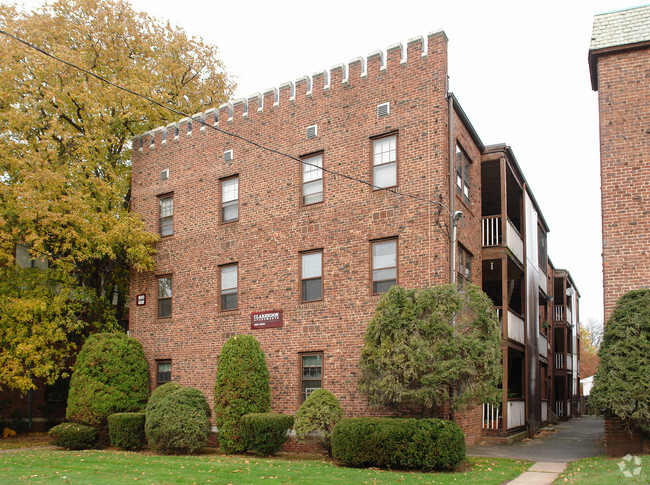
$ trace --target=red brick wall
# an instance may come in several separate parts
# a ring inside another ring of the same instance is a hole
[[[629,290],[650,285],[650,201],[648,197],[650,184],[650,77],[647,72],[650,61],[650,48],[602,55],[598,58],[598,79],[600,126],[601,183],[603,235],[603,260],[605,321],[609,316],[617,299]]]
[[[380,297],[371,295],[371,239],[398,237],[398,284],[409,288],[445,283],[449,280],[448,240],[438,224],[448,222],[448,215],[428,203],[385,192],[324,172],[324,203],[301,208],[301,164],[207,128],[201,131],[195,121],[191,136],[182,123],[178,140],[170,128],[165,145],[159,132],[152,147],[146,139],[140,151],[135,143],[133,156],[132,205],[153,232],[158,230],[158,195],[174,192],[174,234],[157,243],[157,265],[154,273],[135,274],[131,280],[130,333],[142,342],[151,368],[151,386],[155,386],[155,359],[172,359],[172,380],[201,389],[212,406],[214,378],[221,346],[232,334],[254,334],[265,352],[271,377],[272,410],[294,414],[299,406],[299,352],[323,351],[323,386],[338,396],[347,416],[386,413],[371,409],[357,391],[359,356],[367,323]],[[419,41],[408,44],[408,62],[402,62],[399,49],[389,50],[385,69],[377,56],[368,58],[367,74],[362,76],[362,62],[350,63],[345,84],[342,68],[331,70],[329,88],[323,90],[324,76],[315,76],[310,95],[305,80],[296,84],[293,98],[288,86],[281,87],[277,106],[271,93],[265,93],[261,111],[256,98],[250,100],[246,117],[243,103],[235,103],[231,121],[226,108],[219,111],[219,127],[297,157],[323,150],[323,167],[368,181],[371,171],[371,137],[395,131],[398,137],[398,190],[448,205],[447,44],[442,32],[426,38],[428,53],[424,57]],[[456,202],[468,219],[459,239],[474,256],[473,278],[480,283],[480,154],[457,118],[455,132],[472,160],[472,206]],[[299,251],[323,249],[323,302],[300,303]],[[219,265],[235,262],[239,265],[239,310],[219,312]],[[238,223],[219,224],[220,196],[219,179],[239,174],[240,212]],[[156,275],[173,276],[173,318],[157,319]],[[250,313],[282,309],[285,322],[281,328],[250,330]],[[376,106],[390,101],[390,116],[377,118]],[[305,134],[306,126],[318,124],[318,137],[307,140]],[[147,294],[146,306],[135,306],[137,294]],[[223,162],[223,151],[234,149],[233,162]],[[170,168],[170,179],[160,181],[160,171]]]
[[[638,453],[648,453],[650,450],[650,443],[643,440],[642,436],[637,432],[628,430],[624,421],[617,417],[605,416],[604,423],[604,430],[606,454],[610,456],[621,456],[629,453],[633,454]]]

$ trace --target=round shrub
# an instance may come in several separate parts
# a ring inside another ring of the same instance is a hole
[[[310,394],[301,406],[296,414],[294,427],[297,441],[304,441],[311,432],[316,432],[319,436],[321,444],[328,452],[331,456],[331,437],[332,431],[341,418],[343,417],[344,413],[337,398],[330,391],[323,389],[318,389]]]
[[[146,414],[145,433],[148,444],[152,449],[164,453],[192,453],[202,448],[207,443],[210,431],[210,415],[209,406],[205,397],[199,390],[192,388],[181,388],[173,391],[160,399],[152,409]]]
[[[144,431],[145,423],[145,413],[116,413],[108,416],[108,429],[111,446],[117,447],[126,450],[137,450],[142,448],[145,443],[145,435]]]
[[[96,428],[76,423],[62,423],[50,429],[49,434],[54,445],[71,450],[79,450],[92,448],[96,445],[98,433]]]
[[[141,342],[122,334],[104,334],[91,335],[85,342],[78,356],[73,370],[67,404],[66,416],[71,421],[105,429],[109,415],[120,412],[137,412],[143,410],[147,402],[149,392],[148,375],[148,367]]]
[[[457,467],[465,457],[465,440],[464,433],[458,425],[450,421],[435,419],[391,418],[366,418],[344,418],[335,427],[332,437],[332,449],[334,458],[349,466],[362,467],[371,466],[389,468],[414,469],[426,471],[433,470],[451,470]]]
[[[226,453],[240,453],[246,450],[241,430],[241,417],[246,414],[255,413],[265,413],[270,411],[270,392],[269,375],[264,354],[258,342],[254,337],[246,335],[239,335],[231,338],[223,345],[219,359],[214,390],[214,405],[215,418],[221,450]]]
[[[170,382],[159,386],[153,390],[146,406],[145,414],[149,415],[153,409],[157,406],[162,399],[166,397],[170,394],[179,389],[184,388],[179,384],[174,382]]]
[[[278,452],[283,444],[288,438],[288,434],[293,425],[294,421],[293,416],[275,413],[253,413],[242,416],[241,421],[241,425],[242,435],[246,449],[252,450],[259,455],[266,456],[272,455]]]

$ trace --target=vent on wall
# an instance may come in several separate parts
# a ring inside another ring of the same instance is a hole
[[[161,171],[161,180],[165,180],[169,178],[170,171],[168,170],[170,169],[165,169]]]
[[[307,139],[315,138],[317,135],[317,125],[311,125],[313,126],[308,126],[306,130],[306,135]]]
[[[228,162],[232,161],[234,157],[233,154],[233,150],[231,149],[224,152],[224,162]]]
[[[390,104],[388,103],[382,103],[384,104],[379,104],[377,107],[377,117],[387,116],[390,112]]]

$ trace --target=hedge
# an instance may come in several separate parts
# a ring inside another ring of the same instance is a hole
[[[214,408],[216,425],[219,431],[218,436],[221,451],[227,453],[240,453],[246,451],[241,430],[241,417],[246,414],[255,413],[266,413],[270,411],[270,390],[269,375],[264,354],[258,342],[254,337],[246,335],[239,335],[231,338],[223,345],[218,363],[214,392]]]
[[[295,421],[295,427],[296,437],[298,441],[302,441],[306,440],[309,433],[314,432],[319,435],[321,445],[331,454],[331,437],[332,431],[341,418],[343,417],[344,413],[337,398],[330,391],[323,389],[319,389],[312,392],[303,403],[296,414]]]
[[[145,413],[116,413],[108,416],[108,427],[111,446],[117,447],[126,450],[137,450],[143,448],[145,444],[145,434],[144,430],[145,424]]]
[[[66,415],[68,420],[82,424],[98,427],[105,432],[109,415],[121,412],[138,412],[143,410],[149,397],[148,365],[140,342],[123,334],[109,334],[105,333],[92,335],[88,337],[81,350],[74,365],[68,397]]]
[[[266,456],[272,455],[278,452],[283,444],[288,438],[289,432],[293,426],[294,420],[293,416],[274,413],[252,413],[242,416],[241,421],[241,425],[242,435],[246,449],[251,450],[259,455]]]
[[[158,403],[146,413],[145,434],[149,445],[152,449],[164,453],[192,453],[199,450],[207,444],[210,431],[210,411],[205,397],[199,390],[192,388],[181,388],[173,391],[160,399]]]
[[[170,394],[179,389],[184,388],[179,384],[174,382],[170,382],[157,387],[154,389],[150,396],[146,406],[145,412],[148,416],[154,408],[159,404],[162,399],[166,397]]]
[[[49,434],[54,445],[71,450],[76,450],[89,449],[96,446],[98,435],[98,431],[96,428],[76,423],[62,423],[50,429]]]
[[[335,427],[332,437],[332,449],[334,458],[349,466],[362,467],[378,467],[423,470],[451,470],[457,467],[465,457],[465,440],[464,433],[458,425],[450,421],[435,419],[394,418],[344,418]]]

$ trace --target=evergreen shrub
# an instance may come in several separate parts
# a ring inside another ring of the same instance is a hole
[[[636,429],[650,437],[650,375],[650,289],[631,290],[618,300],[609,319],[604,327],[603,339],[598,354],[599,362],[589,400],[590,408],[599,413],[616,416],[623,420],[629,428]]]
[[[264,456],[272,455],[278,452],[283,444],[289,437],[289,432],[293,426],[294,420],[293,416],[275,413],[253,413],[242,416],[241,423],[242,436],[246,450],[251,450],[259,455]]]
[[[295,421],[296,440],[301,441],[305,441],[308,435],[313,432],[318,434],[321,444],[331,456],[331,439],[332,431],[341,418],[343,418],[344,413],[337,398],[330,391],[323,389],[318,389],[310,394],[303,403],[296,414]]]
[[[426,471],[435,470],[451,470],[457,467],[465,457],[465,439],[463,431],[456,423],[440,419],[388,418],[362,417],[364,418],[344,418],[335,427],[332,437],[332,449],[334,458],[349,466],[360,467],[372,467],[411,469]]]
[[[68,397],[66,416],[70,421],[100,428],[106,430],[108,415],[121,412],[138,412],[144,410],[149,394],[148,366],[141,342],[122,334],[111,334],[105,333],[90,335],[84,344],[74,365]]]
[[[205,397],[200,391],[194,388],[179,388],[164,396],[146,413],[145,434],[149,447],[159,452],[166,453],[192,453],[199,450],[207,444],[210,431],[210,413],[209,406]]]
[[[80,450],[94,448],[97,442],[98,432],[96,428],[80,424],[67,422],[57,425],[50,429],[49,434],[54,445],[71,450]]]
[[[255,413],[266,413],[270,411],[270,392],[269,375],[264,354],[258,342],[254,337],[246,335],[239,335],[231,338],[223,345],[218,363],[214,393],[214,408],[216,425],[218,429],[218,437],[221,450],[226,453],[240,453],[246,450],[241,429],[241,417],[246,414]]]
[[[148,416],[152,411],[160,402],[164,398],[175,391],[184,388],[179,384],[174,382],[170,382],[157,387],[154,389],[149,398],[145,411]]]
[[[137,450],[143,448],[145,444],[145,435],[144,431],[145,423],[145,413],[116,413],[108,416],[108,429],[111,446],[117,447],[126,450]]]

